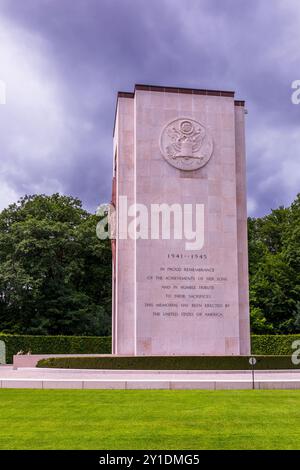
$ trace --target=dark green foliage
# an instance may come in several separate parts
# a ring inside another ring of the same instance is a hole
[[[248,219],[249,261],[250,285],[251,329],[254,334],[290,334],[297,333],[300,329],[300,196],[299,194],[293,204],[288,208],[281,207],[265,217],[256,219],[252,218]]]
[[[96,236],[97,217],[82,209],[81,202],[74,198],[55,194],[51,196],[40,195],[24,197],[17,203],[0,212],[0,331],[7,333],[49,335],[61,334],[66,335],[109,335],[111,330],[111,253],[109,241],[100,241]]]
[[[68,336],[48,336],[12,335],[0,334],[0,340],[4,341],[6,345],[7,355],[7,362],[12,362],[12,356],[21,350],[24,353],[31,351],[32,354],[111,354],[111,337]],[[296,340],[300,341],[300,335],[252,335],[251,340],[252,354],[257,355],[291,356],[293,352],[292,343]]]
[[[85,358],[81,357],[65,358],[52,358],[39,361],[37,367],[56,368],[87,369],[109,369],[144,370],[250,370],[249,360],[249,356],[156,356],[114,357],[97,357]],[[291,356],[258,356],[257,359],[256,369],[264,370],[265,369],[282,369],[299,368],[299,366],[294,365],[291,360]]]
[[[26,196],[0,213],[0,331],[13,334],[48,335],[111,335],[111,251],[109,241],[98,241],[95,231],[98,218],[84,210],[79,199],[55,194],[51,196],[40,195]],[[280,207],[263,218],[248,218],[251,326],[252,333],[262,335],[294,334],[300,332],[300,194],[289,208]]]
[[[90,336],[34,336],[26,335],[22,336],[18,335],[12,335],[0,334],[0,340],[4,341],[6,345],[6,362],[11,364],[13,355],[14,355],[21,351],[28,354],[29,350],[32,354],[111,354],[111,337],[102,337],[98,336],[94,337]]]
[[[262,355],[291,355],[294,351],[292,345],[295,340],[300,341],[300,335],[293,335],[251,335],[251,350],[253,354]]]

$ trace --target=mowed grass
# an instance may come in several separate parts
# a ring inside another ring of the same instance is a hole
[[[22,390],[2,389],[0,393],[0,449],[154,449],[168,450],[177,449],[300,449],[300,391],[174,391],[62,390]]]

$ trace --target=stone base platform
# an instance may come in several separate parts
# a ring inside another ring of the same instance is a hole
[[[53,358],[76,357],[112,357],[112,354],[30,354],[26,355],[13,355],[13,366],[18,368],[19,367],[23,368],[24,367],[35,367],[40,360],[45,359]]]
[[[147,389],[186,390],[190,389],[207,390],[241,390],[252,389],[252,378],[251,371],[167,371],[93,370],[57,369],[17,368],[7,365],[0,367],[0,388],[23,388],[46,389],[121,389],[125,390],[134,389]],[[256,371],[255,376],[255,389],[300,389],[300,371],[281,371]]]

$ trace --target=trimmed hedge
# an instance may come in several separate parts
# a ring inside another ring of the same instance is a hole
[[[293,334],[295,335],[251,335],[251,348],[252,354],[263,355],[290,355],[296,350],[292,348],[293,341],[300,341],[300,335]]]
[[[6,363],[12,363],[13,355],[22,350],[26,354],[29,350],[33,354],[111,354],[111,337],[71,336],[41,336],[19,335],[0,334],[0,340],[4,341],[6,346]]]
[[[130,356],[114,356],[110,357],[82,357],[54,358],[44,359],[38,362],[37,367],[72,369],[107,369],[148,370],[250,370],[249,356]],[[291,356],[256,356],[257,360],[256,369],[299,369],[300,367],[293,364],[291,360]]]
[[[12,363],[12,356],[22,350],[25,354],[30,350],[32,354],[111,354],[111,337],[64,336],[37,336],[0,334],[0,340],[4,341],[6,345],[6,359],[8,363]],[[292,354],[293,350],[292,345],[295,340],[300,340],[300,335],[252,335],[251,339],[252,349],[252,354],[257,355],[278,355],[288,356]]]

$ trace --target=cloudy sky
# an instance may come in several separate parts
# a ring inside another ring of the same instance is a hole
[[[247,101],[248,211],[250,215],[263,215],[272,208],[290,204],[300,189],[300,107],[291,103],[291,83],[300,77],[300,6],[297,0],[158,0],[0,0],[0,80],[6,84],[6,104],[0,105],[0,209],[15,201],[23,194],[60,192],[80,197],[87,209],[94,211],[99,203],[110,199],[113,120],[117,90],[132,91],[135,83],[232,90],[236,90],[236,97]]]

